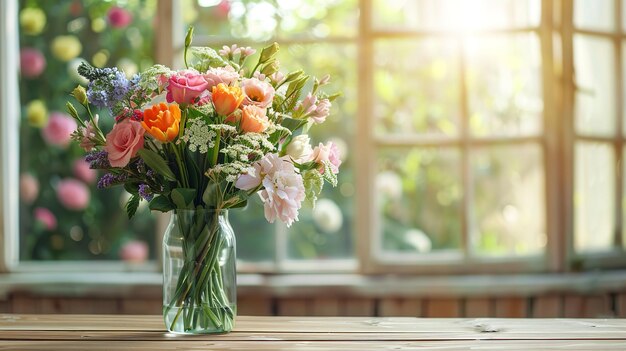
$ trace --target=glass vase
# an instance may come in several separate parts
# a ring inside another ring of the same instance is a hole
[[[163,312],[166,328],[173,333],[194,334],[226,333],[232,330],[236,313],[236,261],[234,232],[229,222],[227,210],[176,210],[171,213],[171,218],[163,239]]]

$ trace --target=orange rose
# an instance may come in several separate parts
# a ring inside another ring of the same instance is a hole
[[[176,104],[172,104],[168,105],[164,103],[159,103],[144,111],[144,117],[141,123],[143,127],[148,133],[161,142],[170,142],[178,136],[181,113],[179,106]]]
[[[251,132],[260,133],[264,131],[268,128],[270,123],[266,115],[266,109],[261,108],[254,105],[247,105],[242,108],[242,113],[240,127],[245,132]]]
[[[224,116],[228,116],[237,109],[242,102],[245,96],[243,94],[240,88],[235,86],[226,86],[223,82],[212,88],[212,96],[213,104],[218,115]]]

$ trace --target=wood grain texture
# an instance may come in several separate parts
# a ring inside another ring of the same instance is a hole
[[[466,350],[622,350],[626,349],[626,319],[533,319],[483,318],[473,319],[451,318],[414,318],[312,317],[265,317],[245,316],[237,317],[235,331],[224,335],[207,335],[185,336],[171,334],[165,331],[160,316],[82,315],[32,315],[0,314],[0,350],[152,350],[320,350],[410,350],[421,349]]]

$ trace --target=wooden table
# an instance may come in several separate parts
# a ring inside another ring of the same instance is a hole
[[[626,350],[626,320],[620,319],[446,319],[400,318],[323,317],[238,317],[235,330],[231,333],[223,335],[180,336],[164,332],[161,316],[95,315],[0,315],[0,350],[229,350],[432,350]]]

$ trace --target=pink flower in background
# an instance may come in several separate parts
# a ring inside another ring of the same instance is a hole
[[[46,60],[44,56],[38,49],[32,48],[23,48],[20,52],[20,60],[21,72],[24,77],[30,78],[34,78],[40,75],[44,70],[46,66]]]
[[[245,96],[243,101],[243,105],[254,105],[261,108],[266,108],[271,104],[274,97],[275,89],[268,83],[260,80],[256,78],[252,78],[248,79],[244,79],[242,82],[242,90]]]
[[[179,104],[190,104],[207,89],[208,85],[209,85],[202,75],[196,71],[192,70],[184,70],[172,75],[169,79],[169,83],[167,87],[167,93],[166,97],[168,104],[175,101]]]
[[[339,167],[342,162],[340,158],[339,148],[332,142],[325,144],[320,143],[313,151],[311,158],[312,160],[320,165],[320,172],[324,174],[324,163],[327,162],[330,166],[331,170],[333,174],[337,174],[339,171]]]
[[[85,184],[79,180],[70,178],[59,181],[57,188],[57,197],[63,206],[71,210],[83,210],[88,206],[90,199],[90,194],[89,190]]]
[[[226,85],[230,85],[234,81],[236,81],[239,77],[239,75],[232,66],[226,66],[224,67],[210,68],[203,76],[205,80],[208,84],[206,88],[209,91],[211,91],[213,87],[220,83],[224,83]]]
[[[105,150],[107,151],[110,164],[114,167],[124,167],[129,163],[131,158],[135,156],[138,150],[143,148],[144,142],[144,136],[145,130],[142,126],[141,123],[130,119],[127,119],[114,125],[113,129],[107,134]]]
[[[275,154],[269,154],[255,163],[248,173],[240,176],[236,183],[237,188],[245,190],[250,190],[262,184],[264,189],[259,192],[259,195],[264,204],[264,213],[267,220],[272,224],[277,217],[288,226],[298,219],[298,212],[305,197],[305,190],[302,177],[296,170],[294,166],[290,161],[288,156],[280,157]]]
[[[97,177],[96,171],[90,168],[89,163],[82,158],[75,160],[73,167],[73,173],[75,177],[79,179],[88,184],[94,183]]]
[[[50,231],[56,229],[57,225],[57,220],[55,216],[51,211],[46,208],[40,207],[35,208],[33,213],[35,220],[40,222],[44,224],[45,228]]]
[[[213,13],[216,18],[224,20],[227,19],[231,8],[231,5],[229,0],[223,0],[213,9]]]
[[[33,203],[36,199],[39,193],[39,183],[37,179],[32,175],[28,173],[24,173],[20,175],[20,185],[19,183],[20,191],[20,195],[21,199],[24,203],[29,204]]]
[[[112,27],[117,28],[123,28],[131,24],[133,19],[132,14],[128,11],[120,7],[114,6],[108,10],[107,17],[109,22]]]
[[[119,255],[122,260],[135,263],[139,263],[144,262],[148,258],[149,250],[148,245],[143,241],[133,240],[126,243],[120,248]]]
[[[41,131],[43,139],[49,144],[64,147],[68,145],[71,139],[71,134],[77,127],[75,120],[69,115],[59,112],[51,112],[47,125]]]

